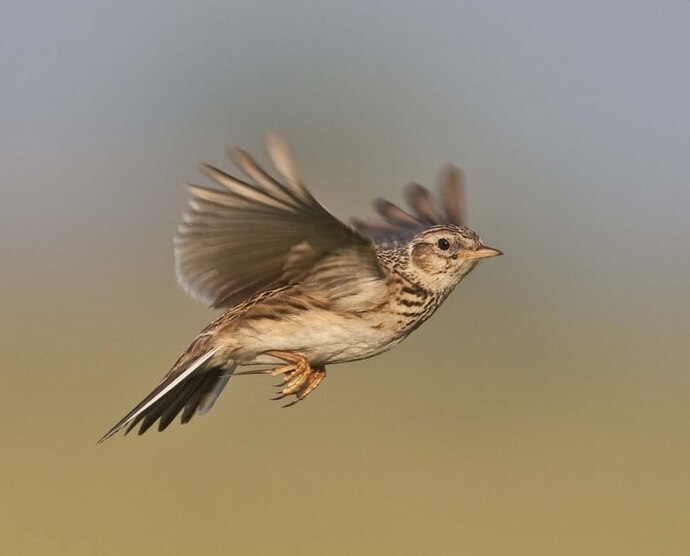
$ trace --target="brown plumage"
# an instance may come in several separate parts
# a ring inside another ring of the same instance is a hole
[[[429,191],[417,183],[407,187],[406,196],[410,213],[383,199],[374,204],[383,222],[353,221],[352,228],[336,218],[317,201],[302,183],[285,141],[273,135],[266,140],[268,154],[281,179],[274,178],[246,152],[235,148],[230,154],[245,178],[238,178],[206,164],[201,170],[221,188],[190,186],[192,197],[175,240],[177,279],[190,296],[210,306],[227,310],[197,337],[155,389],[102,437],[101,441],[124,429],[128,431],[138,426],[140,435],[157,422],[159,431],[164,429],[181,413],[183,423],[209,410],[238,366],[260,364],[271,368],[235,374],[258,374],[283,375],[283,384],[277,397],[295,396],[290,406],[308,396],[325,378],[327,364],[365,359],[392,348],[427,319],[480,259],[497,255],[501,252],[485,246],[477,235],[465,226],[462,173],[451,165],[444,169],[439,180],[440,206]]]

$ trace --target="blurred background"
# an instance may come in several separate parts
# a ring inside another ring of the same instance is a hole
[[[0,270],[2,387],[0,391],[0,552],[4,554],[378,554],[415,555],[687,554],[690,549],[690,262],[689,253],[690,155],[689,3],[685,2],[320,2],[94,2],[1,2],[0,7]],[[280,130],[290,139],[303,175],[317,197],[341,217],[371,215],[370,200],[378,196],[401,200],[401,187],[411,179],[431,186],[442,163],[462,165],[469,181],[470,224],[490,244],[506,252],[473,271],[434,318],[398,348],[378,358],[330,368],[328,380],[308,402],[288,411],[271,401],[271,379],[238,376],[209,415],[159,434],[95,441],[156,384],[188,343],[216,314],[185,297],[173,277],[172,236],[186,203],[185,182],[204,182],[195,165],[202,160],[229,169],[224,148],[237,143],[265,158],[260,139],[268,130]]]

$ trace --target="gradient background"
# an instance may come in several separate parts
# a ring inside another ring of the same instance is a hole
[[[0,554],[469,554],[474,555],[687,554],[690,549],[690,222],[689,3],[682,2],[541,2],[360,2],[112,2],[1,2],[0,7],[0,203],[2,387],[0,391]],[[401,186],[410,179],[432,184],[437,168],[449,160],[462,166],[468,175],[472,227],[507,255],[480,265],[429,323],[396,350],[371,360],[331,368],[326,384],[307,403],[288,411],[268,401],[272,382],[264,378],[235,378],[212,413],[188,426],[96,445],[98,437],[154,386],[183,348],[215,314],[185,297],[175,284],[171,238],[186,201],[183,183],[203,180],[194,167],[201,160],[229,168],[224,147],[237,143],[262,155],[260,138],[273,128],[289,137],[307,184],[335,214],[367,216],[371,197],[401,198]]]

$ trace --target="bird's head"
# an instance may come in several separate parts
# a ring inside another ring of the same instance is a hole
[[[428,290],[439,292],[453,288],[458,282],[476,266],[481,259],[501,255],[501,251],[484,245],[478,235],[467,227],[448,224],[431,227],[419,233],[410,240],[406,247],[407,253],[407,264],[406,275],[416,283]]]

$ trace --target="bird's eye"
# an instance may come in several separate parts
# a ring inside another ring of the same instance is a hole
[[[450,247],[450,243],[448,239],[444,238],[442,238],[438,240],[437,245],[439,249],[443,251],[447,251]]]

